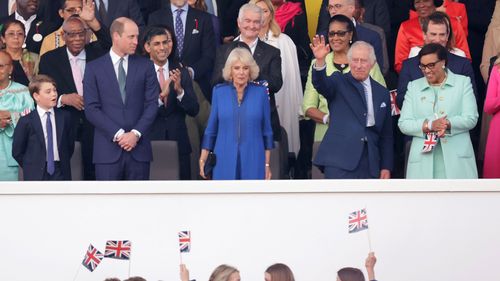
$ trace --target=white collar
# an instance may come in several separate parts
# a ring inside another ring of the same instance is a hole
[[[113,51],[113,49],[111,48],[109,54],[110,52],[111,59],[114,66],[122,57],[121,57]],[[123,57],[124,61],[124,62],[128,62],[129,55],[127,54]]]
[[[155,63],[154,62],[155,72],[159,72],[158,71],[160,68],[161,66],[164,70],[165,71],[169,71],[169,63],[167,59],[167,62],[164,64],[166,65],[160,66]]]
[[[41,119],[47,112],[50,112],[52,117],[53,115],[54,117],[54,108],[51,108],[48,110],[41,108],[38,104],[36,107],[37,112]]]
[[[70,52],[68,48],[66,48],[67,54],[68,54],[68,58],[71,60],[72,58],[76,58],[77,60],[81,60],[85,61],[86,59],[86,53],[84,48],[77,56],[75,56]]]
[[[184,6],[180,7],[178,7],[174,5],[171,3],[170,5],[172,13],[173,13],[179,9],[184,10],[182,11],[187,12],[188,10],[188,6],[189,8],[187,1],[186,4]]]
[[[15,19],[20,21],[24,24],[30,23],[34,21],[37,15],[35,14],[31,16],[31,17],[27,19],[29,20],[26,20],[19,14],[17,10],[16,9],[15,15]]]

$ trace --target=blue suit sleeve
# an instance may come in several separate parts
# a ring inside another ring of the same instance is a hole
[[[335,76],[340,74],[334,72],[331,76],[327,77],[326,72],[326,66],[325,68],[321,70],[316,70],[313,65],[312,68],[312,83],[317,92],[322,95],[328,100],[333,100],[336,94],[336,87],[334,82]]]

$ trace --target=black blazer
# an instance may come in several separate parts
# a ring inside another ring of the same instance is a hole
[[[273,130],[273,134],[274,140],[280,141],[281,137],[279,117],[277,111],[274,94],[280,90],[283,84],[281,66],[281,61],[280,50],[270,45],[259,40],[256,46],[253,56],[259,68],[259,77],[255,80],[266,80],[268,84],[270,100],[271,114],[271,123]],[[232,50],[236,47],[241,46],[242,42],[238,41],[234,41],[234,42],[220,46],[217,50],[214,68],[214,72],[212,76],[212,86],[215,86],[216,84],[225,82],[222,76],[222,69],[223,69],[227,58]]]
[[[180,103],[175,92],[173,83],[170,84],[170,93],[168,97],[167,106],[162,105],[159,107],[157,115],[152,128],[151,135],[151,140],[173,140],[177,141],[180,154],[188,154],[192,152],[185,120],[187,114],[193,117],[197,115],[199,111],[199,106],[193,87],[191,78],[187,69],[183,68],[181,71],[181,84],[184,91],[184,95]],[[169,63],[169,71],[177,68],[170,63]]]
[[[57,25],[51,22],[42,19],[37,16],[37,17],[31,24],[29,32],[26,38],[26,49],[34,53],[38,54],[40,50],[43,39],[38,42],[33,41],[33,37],[36,33],[37,29],[37,23],[38,25],[38,33],[44,37],[58,29]],[[15,19],[15,14],[13,14],[0,20],[0,24],[2,24],[9,19]]]
[[[40,118],[36,109],[29,114],[20,119],[14,131],[13,141],[12,156],[19,164],[23,169],[24,180],[42,180],[46,167],[46,153],[45,138]],[[71,180],[71,173],[70,162],[74,147],[73,128],[71,125],[69,112],[54,108],[54,115],[56,123],[57,142],[60,161],[60,167],[64,180]]]
[[[9,16],[8,12],[9,12],[8,2],[10,2],[7,0],[0,0],[0,18],[3,18]]]
[[[209,84],[215,57],[215,36],[211,17],[208,13],[188,7],[188,11],[186,21],[182,55],[179,55],[178,50],[174,50],[174,54],[183,65],[193,68],[195,75],[194,81],[197,81],[208,100],[211,100],[211,89]],[[168,26],[175,31],[173,15],[170,6],[168,6],[149,15],[148,25],[163,25]]]
[[[141,11],[139,6],[136,0],[109,0],[108,3],[107,15],[105,21],[101,18],[96,4],[95,15],[99,22],[104,24],[105,26],[110,27],[112,22],[117,18],[122,17],[126,17],[132,19],[141,29],[145,24]]]
[[[77,92],[73,77],[66,46],[63,46],[46,53],[41,57],[39,67],[39,73],[48,75],[56,81],[58,93],[58,96],[65,94],[73,93]],[[98,40],[85,46],[86,58],[86,63],[87,63],[103,55],[108,52],[111,45],[111,39],[108,31],[102,28],[95,33],[98,39]],[[73,125],[77,126],[83,112],[81,112],[71,106],[64,106],[63,109],[71,113]]]

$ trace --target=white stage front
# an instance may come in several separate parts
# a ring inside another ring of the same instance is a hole
[[[335,281],[337,269],[347,265],[364,269],[364,260],[369,250],[368,235],[377,257],[376,276],[379,281],[447,281],[500,280],[497,268],[500,260],[500,223],[497,217],[500,212],[500,180],[450,181],[418,181],[402,180],[380,181],[264,181],[116,182],[2,183],[0,190],[0,281],[72,281],[77,274],[76,280],[103,280],[107,277],[127,278],[129,269],[128,261],[104,259],[93,273],[80,266],[89,243],[104,251],[106,240],[132,240],[131,275],[143,276],[149,281],[179,281],[178,266],[180,262],[177,232],[190,229],[192,236],[192,251],[181,256],[191,272],[191,279],[205,281],[216,266],[225,263],[239,267],[243,281],[264,281],[264,269],[276,262],[284,262],[293,269],[297,281]],[[370,230],[348,235],[348,213],[366,207]]]

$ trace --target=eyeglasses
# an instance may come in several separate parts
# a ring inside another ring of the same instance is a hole
[[[333,38],[333,37],[337,36],[342,38],[346,36],[346,34],[350,32],[351,31],[330,31],[328,34],[328,36]]]
[[[328,11],[334,10],[338,10],[342,8],[344,6],[341,4],[335,4],[333,5],[328,5],[327,8]]]
[[[26,35],[22,32],[9,32],[4,35],[7,37],[13,38],[16,37],[23,37]]]
[[[86,33],[87,33],[88,29],[85,29],[81,31],[71,32],[64,31],[64,32],[68,37],[73,39],[79,37],[85,37]]]
[[[12,64],[0,64],[0,69],[2,69],[2,70],[7,67],[11,65]]]
[[[437,61],[432,63],[424,64],[420,63],[419,66],[419,68],[423,71],[425,71],[425,69],[433,70],[435,68],[436,64],[442,61],[443,60],[439,60]]]
[[[79,7],[77,8],[70,8],[64,9],[64,11],[72,15],[76,14],[80,14],[82,10],[83,9]]]

